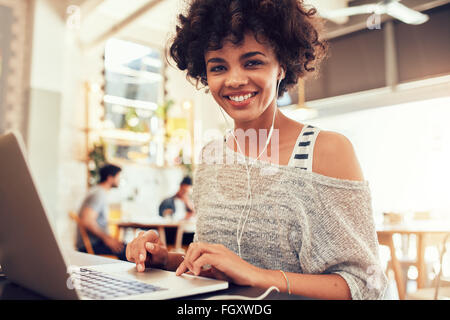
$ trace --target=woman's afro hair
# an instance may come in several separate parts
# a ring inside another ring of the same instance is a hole
[[[314,73],[317,69],[320,61],[326,56],[327,48],[327,43],[319,39],[319,32],[322,26],[321,21],[316,16],[316,9],[311,7],[308,9],[302,0],[191,0],[188,4],[188,13],[179,15],[175,34],[169,46],[169,55],[180,70],[187,70],[187,78],[198,86],[199,81],[207,87],[206,67],[204,57],[206,51],[221,49],[225,38],[231,39],[234,44],[240,44],[244,37],[245,33],[251,31],[259,42],[267,40],[274,50],[278,61],[285,71],[285,77],[280,85],[279,96],[297,83],[299,78],[303,78],[309,73]]]

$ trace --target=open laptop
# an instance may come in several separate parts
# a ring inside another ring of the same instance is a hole
[[[68,265],[49,218],[34,181],[26,159],[22,140],[19,134],[11,133],[0,136],[0,261],[3,271],[10,280],[49,298],[60,299],[168,299],[204,293],[228,288],[228,282],[185,274],[177,277],[174,272],[150,268],[143,273],[138,273],[133,263],[115,261],[111,264],[83,267],[77,267]]]

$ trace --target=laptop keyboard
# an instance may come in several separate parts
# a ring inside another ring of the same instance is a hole
[[[72,273],[72,279],[76,281],[78,292],[84,297],[97,300],[112,299],[133,295],[149,293],[163,290],[167,290],[167,289],[148,284],[134,280],[118,278],[108,274],[84,268],[80,268]]]

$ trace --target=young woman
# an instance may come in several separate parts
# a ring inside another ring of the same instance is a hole
[[[351,143],[345,136],[291,120],[277,109],[277,98],[313,69],[325,54],[326,46],[319,40],[314,8],[308,10],[301,0],[192,0],[187,15],[180,15],[176,35],[170,48],[170,54],[180,70],[187,70],[188,77],[207,86],[219,107],[234,120],[234,131],[222,140],[209,143],[202,151],[203,162],[198,165],[194,178],[194,204],[197,214],[197,227],[194,241],[185,254],[168,253],[155,232],[143,232],[127,246],[127,258],[135,264],[140,273],[147,267],[157,267],[176,271],[177,275],[188,272],[227,280],[237,284],[267,288],[274,286],[289,293],[321,299],[381,299],[384,293],[387,281],[378,261],[378,245],[373,221],[369,186],[362,173]],[[235,138],[239,132],[264,132],[269,134],[255,134],[256,140]],[[236,163],[220,162],[231,157],[241,159]]]

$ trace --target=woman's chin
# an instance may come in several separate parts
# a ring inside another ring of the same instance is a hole
[[[230,117],[234,120],[234,122],[239,124],[240,123],[246,123],[251,122],[257,119],[258,119],[259,115],[253,115],[255,114],[249,115],[237,115],[235,114]]]
[[[239,123],[243,123],[253,121],[257,119],[261,114],[252,110],[246,109],[241,109],[225,110],[228,115],[236,122]]]

